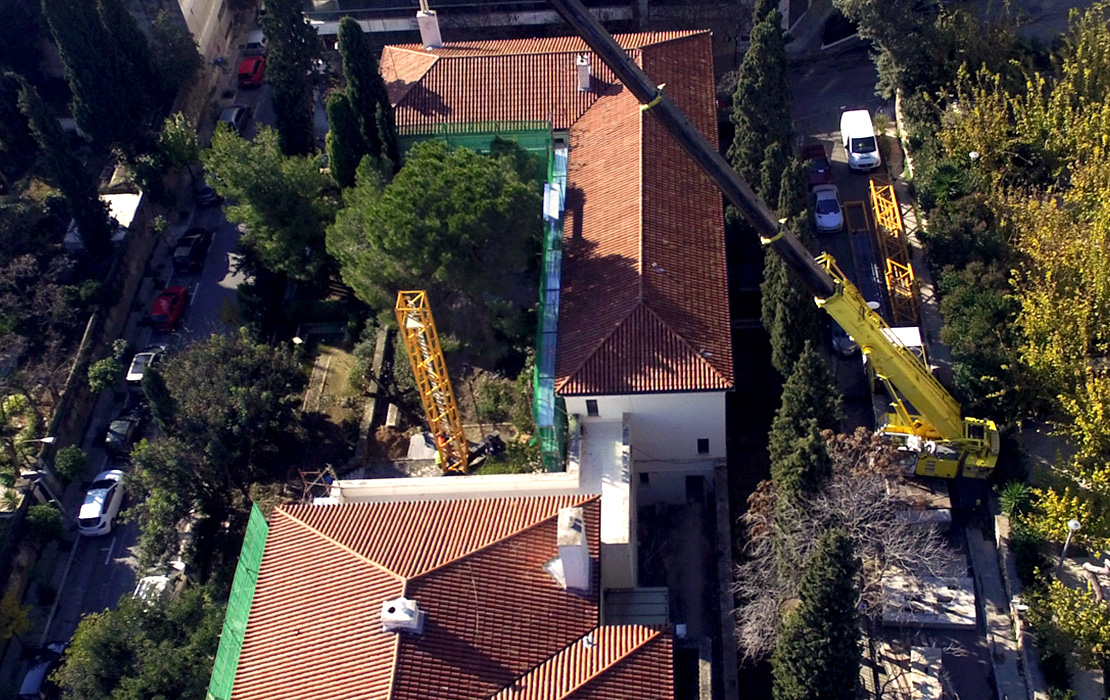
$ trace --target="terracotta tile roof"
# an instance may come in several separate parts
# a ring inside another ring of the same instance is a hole
[[[404,700],[422,698],[487,698],[535,673],[577,680],[574,685],[583,693],[632,662],[625,688],[658,688],[660,667],[670,684],[669,637],[643,628],[597,628],[599,613],[599,502],[597,496],[560,497],[281,507],[274,510],[232,693],[232,699],[373,698]],[[559,587],[543,569],[544,563],[556,556],[557,511],[566,506],[583,506],[594,580],[589,595],[572,594]],[[381,631],[380,604],[402,595],[416,601],[426,616],[423,634],[394,634]],[[574,648],[591,631],[604,642],[602,659],[582,666],[583,652]],[[639,657],[660,639],[668,640],[644,660],[641,679]],[[570,694],[529,695],[544,700]]]
[[[626,90],[592,107],[571,129],[570,180],[587,194],[567,201],[563,275],[556,368],[556,390],[563,395],[729,389],[733,379],[721,195],[712,182],[651,115],[643,112]],[[716,143],[716,119],[709,33],[701,33],[643,48],[638,61],[653,80],[667,84],[666,92],[708,138]],[[639,215],[628,217],[634,205]]]
[[[559,394],[599,395],[645,392],[725,390],[732,387],[733,377],[721,195],[713,184],[595,56],[591,58],[595,90],[578,92],[574,58],[588,49],[579,37],[455,43],[430,52],[417,45],[385,48],[381,65],[396,104],[398,126],[413,128],[455,122],[549,121],[556,130],[569,130],[571,141],[555,388]],[[716,114],[710,33],[702,31],[634,34],[617,37],[653,80],[667,84],[667,93],[711,141],[716,143]]]
[[[511,686],[494,695],[490,700],[536,700],[592,698],[612,698],[624,700],[666,700],[673,698],[673,683],[671,639],[669,635],[659,630],[637,625],[598,627],[519,679]],[[629,669],[634,676],[633,680],[627,677]]]

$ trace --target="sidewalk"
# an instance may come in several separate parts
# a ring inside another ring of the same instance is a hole
[[[1010,607],[1002,578],[998,555],[993,542],[985,538],[979,528],[972,526],[964,527],[975,582],[979,612],[986,626],[985,635],[990,655],[998,700],[1029,700],[1025,682],[1019,659],[1019,652],[1012,622],[1009,613]]]

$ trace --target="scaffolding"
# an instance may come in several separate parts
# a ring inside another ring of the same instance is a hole
[[[563,215],[567,185],[568,148],[560,146],[553,151],[544,192],[544,233],[543,262],[536,339],[536,357],[533,379],[533,412],[537,428],[537,440],[544,470],[549,472],[562,471],[565,451],[566,419],[565,401],[554,392],[557,332],[561,286]]]
[[[206,696],[206,700],[230,700],[248,620],[257,582],[260,565],[269,529],[265,518],[257,506],[253,504],[232,586],[209,687]]]
[[[900,210],[892,184],[876,184],[875,180],[870,180],[870,194],[876,225],[876,235],[885,264],[885,280],[893,316],[893,325],[900,326],[918,325],[918,313],[917,286],[909,257]]]
[[[395,311],[400,331],[412,366],[417,387],[436,446],[440,466],[444,472],[465,473],[469,465],[470,453],[436,329],[425,290],[399,291]]]
[[[492,141],[496,138],[514,141],[525,150],[538,156],[542,170],[548,170],[552,139],[551,124],[545,121],[501,121],[487,122],[443,123],[402,127],[398,128],[398,141],[401,152],[405,154],[414,144],[431,139],[442,142],[453,148],[463,147],[476,152],[489,152]]]

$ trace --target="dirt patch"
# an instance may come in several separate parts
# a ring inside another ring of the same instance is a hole
[[[340,425],[349,420],[357,421],[361,415],[364,399],[350,384],[349,377],[356,360],[352,354],[338,346],[320,343],[316,348],[309,384],[304,398],[303,410],[324,413],[330,421]]]

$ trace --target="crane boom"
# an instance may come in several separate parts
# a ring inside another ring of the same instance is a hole
[[[834,259],[826,255],[816,260],[799,240],[783,224],[669,98],[661,84],[657,86],[578,0],[550,0],[551,4],[641,104],[641,109],[652,113],[700,168],[714,181],[729,202],[736,207],[755,228],[761,238],[807,285],[817,301],[854,339],[871,360],[877,374],[906,398],[918,413],[913,415],[894,391],[895,414],[879,429],[915,455],[918,474],[953,477],[959,474],[979,478],[988,477],[996,463],[999,446],[997,429],[993,421],[962,417],[958,403],[913,354],[893,341],[882,318],[868,307],[859,291],[836,267]]]
[[[431,431],[434,436],[440,465],[444,472],[465,473],[469,465],[470,453],[432,315],[425,291],[399,291],[394,313],[412,366],[417,387]]]

